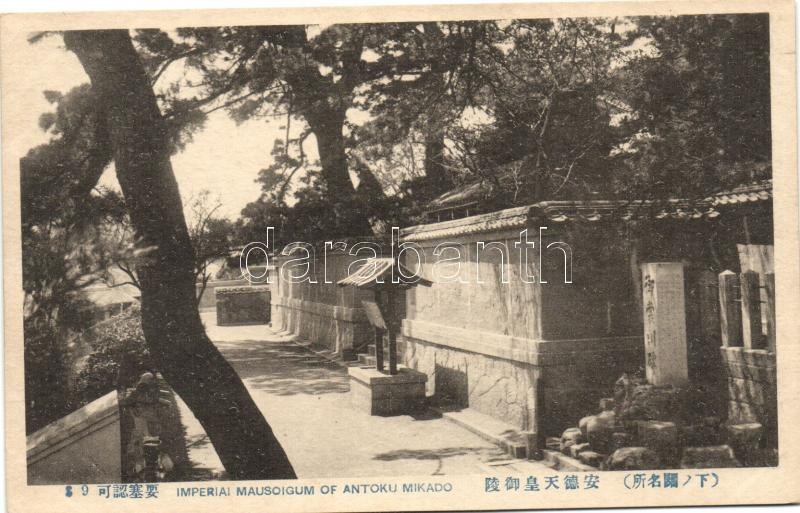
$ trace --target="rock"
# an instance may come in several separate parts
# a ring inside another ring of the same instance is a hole
[[[610,452],[612,438],[616,425],[615,419],[616,417],[614,411],[607,411],[592,417],[586,422],[586,439],[595,451],[606,454]]]
[[[727,426],[727,436],[728,442],[738,460],[747,466],[751,466],[756,465],[758,461],[762,459],[759,454],[759,448],[763,430],[763,426],[759,423],[747,423]]]
[[[694,468],[732,468],[740,466],[734,455],[732,448],[728,445],[721,445],[717,446],[695,447],[688,447],[684,449],[680,466],[685,469]]]
[[[579,428],[567,428],[563,433],[561,437],[560,444],[560,451],[568,456],[569,452],[569,447],[572,445],[583,443],[585,442],[585,438],[581,432]]]
[[[622,419],[622,424],[624,431],[634,437],[638,436],[638,426],[640,421],[627,419]]]
[[[680,433],[680,444],[685,447],[693,447],[717,445],[720,443],[719,431],[717,429],[710,427],[704,423],[681,427]]]
[[[561,442],[560,438],[556,437],[547,437],[545,441],[545,448],[549,450],[561,451]]]
[[[614,383],[614,396],[615,408],[618,410],[622,408],[631,398],[634,386],[631,379],[627,373],[623,373],[621,377]]]
[[[728,439],[731,444],[745,444],[757,446],[760,442],[763,431],[763,426],[759,423],[747,423],[741,424],[728,425],[727,428]]]
[[[621,423],[617,422],[616,412],[615,415],[615,421],[614,432],[617,433],[626,433],[628,432],[626,428],[624,423]]]
[[[579,444],[574,444],[570,446],[568,450],[570,456],[574,458],[578,458],[579,454],[582,452],[591,450],[590,443],[581,443]]]
[[[525,443],[525,458],[539,460],[542,458],[542,451],[543,447],[540,446],[541,440],[537,432],[530,430],[520,431],[520,435]]]
[[[609,411],[614,410],[615,406],[615,398],[601,398],[599,402],[599,407],[600,411]]]
[[[612,435],[610,451],[612,452],[616,450],[621,448],[634,446],[636,442],[636,438],[632,435],[626,432],[613,432]]]
[[[657,453],[652,450],[645,447],[626,447],[615,451],[606,461],[606,470],[651,470],[660,468],[660,461]]]
[[[656,421],[644,421],[639,423],[639,441],[642,445],[655,451],[659,456],[661,462],[667,466],[673,466],[677,463],[679,451],[677,426],[674,422]]]
[[[647,384],[643,385],[637,385],[630,391],[628,400],[623,405],[617,404],[617,412],[620,420],[654,420],[675,421],[681,417],[682,407],[682,400],[681,390],[670,386],[658,386]]]
[[[594,415],[590,415],[582,418],[579,421],[578,426],[585,438],[587,435],[586,426],[589,421],[595,417]]]
[[[578,454],[578,460],[582,463],[599,469],[603,462],[603,455],[591,450],[586,450],[588,451],[583,451]]]

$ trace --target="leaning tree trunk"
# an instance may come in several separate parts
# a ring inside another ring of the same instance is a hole
[[[142,326],[149,349],[165,379],[187,404],[204,428],[228,473],[233,479],[296,478],[295,473],[282,447],[233,368],[219,352],[206,335],[196,305],[191,243],[182,210],[182,204],[170,161],[166,127],[144,69],[133,46],[128,31],[122,30],[66,32],[64,38],[67,47],[75,53],[89,76],[101,107],[107,117],[117,175],[133,226],[144,247],[151,248],[144,262],[137,268],[141,286]]]

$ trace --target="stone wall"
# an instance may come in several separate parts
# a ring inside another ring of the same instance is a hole
[[[539,220],[532,218],[529,207],[521,207],[475,217],[408,228],[402,232],[402,240],[419,244],[424,260],[418,272],[435,283],[410,289],[405,294],[403,320],[398,343],[401,363],[428,374],[427,393],[433,403],[469,407],[520,428],[555,434],[578,421],[573,414],[593,409],[600,397],[607,395],[622,372],[636,372],[643,364],[641,306],[636,305],[635,283],[630,277],[640,271],[631,263],[623,243],[608,244],[608,233],[596,225],[587,233],[573,233],[553,225],[539,241]],[[349,357],[373,341],[373,332],[360,301],[373,293],[353,287],[337,287],[336,282],[358,267],[357,259],[372,255],[353,256],[343,252],[330,252],[325,259],[320,250],[308,281],[293,283],[280,274],[290,257],[278,257],[272,288],[272,327],[291,332],[324,348]],[[547,245],[554,242],[567,242],[573,249],[572,283],[564,283],[564,253]],[[434,270],[435,263],[457,256],[460,279],[443,281],[441,264]],[[526,229],[537,246],[521,259],[520,232]],[[404,252],[403,260],[408,269],[418,269],[412,252]],[[442,243],[458,248],[458,253],[443,249]]]
[[[26,441],[28,485],[52,484],[141,482],[145,465],[144,443],[148,437],[159,437],[160,480],[185,480],[189,466],[184,427],[177,404],[177,398],[162,377],[145,373],[135,388],[130,388],[121,393],[116,390],[112,391],[28,436]]]
[[[119,404],[116,391],[113,391],[59,420],[52,423],[27,437],[27,476],[29,485],[76,483],[99,483],[120,482],[122,475],[121,428]]]
[[[215,289],[217,326],[225,326],[251,324],[267,324],[270,319],[270,300],[271,294],[269,286],[241,286],[239,287],[220,287]]]
[[[428,374],[427,393],[433,404],[472,408],[524,430],[540,430],[547,434],[556,434],[577,421],[576,412],[593,411],[600,398],[608,395],[616,378],[639,367],[643,359],[642,340],[639,336],[570,340],[539,341],[518,339],[485,332],[470,332],[444,327],[404,321],[403,335],[399,341],[400,361],[412,368]]]
[[[292,283],[287,277],[285,267],[290,257],[276,257],[276,274],[272,281],[271,320],[273,328],[289,332],[311,342],[316,346],[339,354],[348,359],[354,358],[357,351],[373,340],[373,332],[361,303],[362,297],[371,297],[372,293],[352,287],[340,287],[335,283],[347,276],[348,268],[353,265],[353,270],[358,267],[358,260],[366,255],[355,256],[339,251],[331,251],[326,255],[318,255],[309,277],[315,282]]]
[[[775,353],[764,350],[739,347],[721,347],[722,357],[725,363],[728,398],[728,421],[732,424],[758,422],[764,426],[764,435],[767,446],[777,447],[777,393]]]
[[[636,308],[627,255],[619,250],[611,255],[609,248],[587,247],[582,238],[564,230],[548,229],[540,259],[538,234],[539,228],[526,209],[511,209],[491,214],[410,228],[403,232],[404,240],[419,243],[425,256],[420,273],[435,283],[431,286],[409,289],[400,343],[402,363],[428,374],[427,392],[434,403],[471,408],[522,429],[555,434],[578,421],[574,413],[593,410],[599,398],[607,394],[621,373],[639,370],[643,361],[640,309]],[[439,261],[458,254],[439,245],[459,247],[462,280],[443,284],[433,266]],[[567,242],[573,249],[572,283],[564,283],[564,257],[561,251],[546,249],[550,242]],[[520,259],[520,232],[526,228],[537,246],[528,252],[528,260]],[[417,266],[415,255],[406,253],[404,263],[413,270]],[[492,242],[501,242],[508,251],[502,254]],[[535,284],[526,282],[522,276],[536,276]]]
[[[216,288],[231,287],[249,286],[250,284],[247,280],[241,279],[235,280],[211,280],[207,283],[200,300],[198,307],[201,310],[208,310],[216,307],[216,296],[215,292]],[[196,293],[199,294],[202,288],[202,284],[196,284]]]

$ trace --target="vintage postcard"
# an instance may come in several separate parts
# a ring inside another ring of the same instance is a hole
[[[36,14],[2,15],[0,21],[7,508],[12,512],[433,511],[797,503],[799,499],[800,292],[794,4],[788,0],[690,1]]]

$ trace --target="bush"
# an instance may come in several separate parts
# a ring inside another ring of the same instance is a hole
[[[26,416],[26,434],[32,433],[67,414],[75,409],[75,399],[70,392],[68,384],[68,369],[65,359],[63,339],[56,330],[34,326],[26,320],[25,325],[24,353]]]
[[[78,374],[75,393],[84,404],[92,401],[113,390],[125,387],[133,387],[143,372],[156,372],[145,341],[141,326],[141,312],[140,305],[136,304],[123,312],[92,328],[86,336],[93,350]]]

